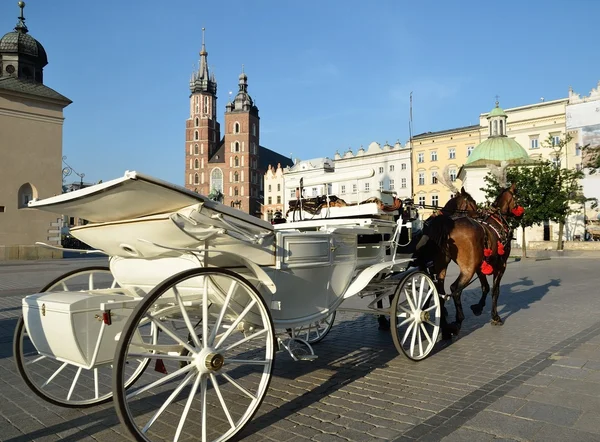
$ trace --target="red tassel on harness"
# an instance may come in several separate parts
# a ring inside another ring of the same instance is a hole
[[[490,257],[492,254],[492,249],[486,248],[485,247],[483,252],[485,257]]]
[[[520,217],[522,216],[524,212],[524,208],[521,206],[517,206],[511,210],[512,214],[516,217]]]
[[[504,245],[499,241],[498,240],[497,247],[497,251],[498,255],[504,255],[505,251],[504,249]]]
[[[488,275],[492,274],[493,272],[493,268],[490,264],[485,261],[481,263],[481,270],[483,274]]]

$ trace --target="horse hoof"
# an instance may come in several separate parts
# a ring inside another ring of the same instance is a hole
[[[502,326],[504,324],[501,318],[496,318],[498,319],[493,319],[491,320],[491,324],[497,326]]]
[[[470,306],[470,307],[472,311],[475,316],[480,316],[482,313],[483,308],[477,304],[473,305]]]

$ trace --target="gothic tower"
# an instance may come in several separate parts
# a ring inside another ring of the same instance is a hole
[[[232,206],[252,215],[260,217],[261,210],[259,202],[263,178],[259,171],[259,112],[248,92],[248,79],[242,68],[242,72],[239,76],[239,90],[233,101],[228,102],[226,106],[224,144],[225,178],[226,182],[224,203]]]
[[[222,172],[219,180],[219,170],[213,171],[211,178],[211,169],[208,164],[210,158],[216,153],[220,140],[220,126],[216,119],[217,96],[217,85],[214,75],[209,74],[207,58],[208,54],[205,47],[204,34],[205,28],[202,28],[202,43],[199,66],[198,70],[192,74],[190,82],[190,116],[186,122],[185,161],[185,187],[196,192],[206,195],[216,190],[223,192],[223,185]],[[213,177],[215,182],[210,182]]]

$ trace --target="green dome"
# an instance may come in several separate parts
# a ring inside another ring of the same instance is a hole
[[[472,164],[479,160],[505,161],[509,162],[517,160],[517,161],[528,160],[529,156],[527,152],[519,143],[512,139],[505,136],[498,136],[496,137],[491,137],[476,146],[467,160],[466,164]]]
[[[507,115],[501,107],[499,107],[498,103],[497,103],[495,108],[490,112],[487,118],[493,117],[496,116],[502,116],[506,117]]]

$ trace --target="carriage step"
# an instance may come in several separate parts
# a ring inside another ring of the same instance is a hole
[[[313,361],[317,359],[318,357],[318,355],[303,355],[299,356],[296,356],[296,358],[300,361]]]

